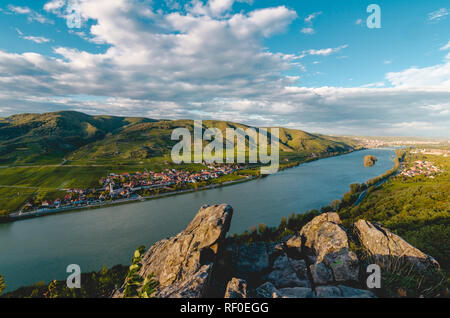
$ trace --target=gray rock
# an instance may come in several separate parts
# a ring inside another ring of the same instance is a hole
[[[382,266],[385,264],[387,265],[400,258],[404,261],[410,263],[416,271],[421,273],[431,269],[432,270],[439,268],[438,262],[433,258],[414,247],[401,238],[380,225],[363,220],[359,220],[354,225],[360,242],[375,259],[378,264]]]
[[[307,274],[308,269],[305,260],[293,259],[289,258],[289,262],[291,266],[296,273],[299,277],[300,279],[304,280],[308,280],[308,272]]]
[[[309,266],[312,279],[315,285],[325,285],[329,283],[333,282],[333,276],[331,270],[323,263],[320,263],[311,265]]]
[[[244,280],[236,278],[232,278],[227,285],[225,294],[225,298],[247,298],[247,282]]]
[[[316,297],[321,298],[340,298],[342,297],[342,293],[340,289],[338,287],[334,286],[318,286],[320,287],[316,287],[315,291],[316,293]]]
[[[283,270],[275,270],[270,273],[267,277],[267,281],[273,283],[277,288],[296,287],[310,287],[310,284],[308,280],[301,280],[297,275],[295,271],[291,267],[287,267]]]
[[[324,263],[328,265],[332,270],[335,281],[340,282],[354,281],[358,281],[359,277],[359,262],[357,257],[355,253],[347,249],[343,249],[338,252],[327,254],[324,258]]]
[[[196,298],[205,296],[208,286],[210,276],[216,257],[224,242],[226,234],[229,229],[233,211],[230,205],[221,205],[203,206],[185,230],[174,237],[156,242],[142,257],[142,266],[138,273],[142,277],[148,277],[151,273],[159,283],[155,297],[177,297]],[[115,294],[117,298],[122,296],[120,291]]]
[[[375,294],[368,290],[357,289],[350,287],[342,285],[337,286],[341,290],[343,297],[348,298],[376,298]]]
[[[243,244],[239,246],[239,257],[237,263],[237,272],[239,277],[248,278],[249,273],[260,273],[264,271],[269,269],[269,257],[266,248],[265,244],[262,242],[258,242],[247,245]]]
[[[295,287],[291,288],[287,288],[279,289],[278,291],[282,298],[311,298],[314,296],[313,292],[311,288],[299,287]]]
[[[290,266],[288,258],[286,255],[281,255],[275,260],[273,265],[272,267],[273,269],[284,270],[285,268]]]
[[[286,241],[286,246],[288,254],[292,257],[300,257],[302,252],[302,239],[300,235],[294,235]]]
[[[359,262],[356,255],[349,250],[348,238],[344,229],[342,228],[340,219],[337,213],[325,213],[316,217],[302,228],[300,233],[305,242],[304,245],[306,252],[314,256],[316,264],[323,263],[329,267],[333,273],[334,278],[337,282],[354,281],[358,281],[359,275]],[[309,259],[314,261],[314,258]]]
[[[268,282],[266,282],[260,286],[255,290],[256,298],[279,298],[282,296],[281,295],[278,290],[272,283]]]

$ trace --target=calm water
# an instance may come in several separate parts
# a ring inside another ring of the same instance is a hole
[[[161,239],[177,233],[186,227],[202,204],[228,203],[235,209],[230,233],[239,233],[256,224],[278,225],[282,216],[287,216],[293,212],[299,213],[327,205],[334,199],[339,199],[348,190],[351,183],[361,183],[390,169],[393,165],[394,152],[391,148],[361,151],[341,156],[310,162],[262,179],[226,187],[132,204],[78,212],[71,212],[0,225],[0,274],[4,276],[7,284],[7,290],[11,290],[40,281],[66,278],[65,268],[69,264],[79,264],[83,272],[101,269],[102,265],[128,264],[136,247],[142,244],[148,246]],[[363,167],[363,157],[369,153],[379,158],[375,166],[369,168]]]

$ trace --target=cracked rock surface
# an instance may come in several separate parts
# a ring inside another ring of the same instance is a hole
[[[153,244],[142,257],[139,275],[143,277],[153,274],[159,285],[154,296],[191,298],[212,297],[241,298],[326,298],[331,297],[366,298],[376,297],[365,285],[365,278],[361,277],[365,271],[364,264],[349,247],[349,236],[337,213],[324,213],[316,217],[308,223],[297,233],[278,242],[256,242],[244,245],[233,238],[225,238],[231,223],[233,209],[228,204],[202,206],[186,229],[175,236]],[[382,263],[386,257],[395,257],[405,259],[419,271],[440,266],[433,258],[423,253],[383,227],[360,219],[354,225],[354,229],[361,246]],[[123,297],[123,287],[114,293],[114,297]]]

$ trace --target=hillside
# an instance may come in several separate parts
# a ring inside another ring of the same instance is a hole
[[[38,114],[23,114],[15,115],[5,118],[0,118],[0,164],[7,164],[55,163],[61,162],[62,158],[67,154],[87,144],[104,138],[109,134],[113,134],[124,127],[145,122],[150,122],[153,120],[142,118],[131,118],[108,116],[91,116],[79,112],[69,111],[61,111],[61,112]]]
[[[184,127],[193,132],[193,120],[156,120],[144,118],[133,118],[109,116],[92,116],[78,112],[70,111],[62,111],[53,113],[37,114],[20,114],[0,119],[0,164],[9,165],[15,165],[59,163],[65,158],[72,162],[79,164],[90,163],[104,163],[112,160],[129,163],[162,156],[169,154],[172,147],[176,142],[171,140],[171,133],[175,128]],[[312,134],[298,130],[280,128],[280,151],[301,156],[309,156],[313,153],[318,154],[339,152],[351,150],[357,145],[349,139]],[[249,126],[231,122],[203,120],[203,129],[217,127],[224,133],[227,128],[238,128],[247,129]]]
[[[181,126],[193,131],[193,120],[161,120],[108,116],[94,116],[72,111],[63,111],[54,113],[36,114],[22,114],[0,119],[0,216],[18,210],[31,200],[53,200],[63,196],[66,188],[98,188],[100,178],[112,171],[117,173],[139,171],[146,169],[160,171],[165,168],[190,169],[200,169],[196,164],[175,165],[171,162],[170,155],[172,147],[177,141],[171,141],[172,130]],[[294,165],[304,161],[351,151],[358,146],[349,139],[312,134],[297,130],[280,128],[280,157],[283,166]],[[219,128],[223,133],[228,128],[237,128],[248,129],[246,125],[222,121],[203,121],[203,129],[214,127]]]

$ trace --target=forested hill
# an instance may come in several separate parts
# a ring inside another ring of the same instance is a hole
[[[192,131],[193,125],[193,120],[160,120],[131,117],[103,116],[93,116],[73,111],[62,111],[53,113],[35,114],[20,114],[0,119],[0,164],[6,165],[17,164],[59,164],[64,158],[71,161],[82,161],[91,163],[107,161],[112,159],[126,161],[140,160],[163,156],[169,153],[175,141],[171,141],[170,137],[173,130],[178,127],[185,127]],[[356,143],[347,138],[334,137],[309,133],[299,130],[280,128],[280,147],[282,152],[308,156],[314,153],[319,154],[348,151],[356,147]],[[203,121],[203,128],[217,127],[224,132],[226,128],[248,128],[248,126],[236,123],[221,121]]]

